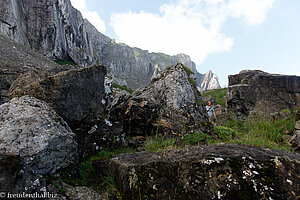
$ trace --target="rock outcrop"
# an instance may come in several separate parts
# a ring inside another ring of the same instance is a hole
[[[55,111],[73,128],[79,127],[83,124],[90,125],[101,118],[105,109],[105,105],[101,102],[105,98],[104,93],[104,82],[106,71],[106,67],[99,65],[61,72],[55,75],[47,77],[41,80],[35,72],[29,72],[21,76],[12,84],[10,92],[11,98],[26,95],[30,95],[45,101],[56,110]]]
[[[240,119],[246,119],[248,115],[275,113],[273,112],[278,112],[284,109],[291,109],[296,107],[300,107],[300,76],[289,76],[285,75],[269,74],[265,72],[257,70],[243,70],[238,75],[229,75],[229,84],[227,92],[227,111],[231,114],[235,116]]]
[[[215,89],[221,89],[221,87],[218,80],[218,76],[215,74],[210,70],[205,74],[201,74],[197,73],[197,83],[198,87],[201,92],[203,91]]]
[[[260,148],[256,147],[235,145],[226,145],[201,146],[193,147],[186,149],[155,153],[142,152],[133,154],[126,154],[120,155],[110,160],[110,165],[116,175],[116,182],[123,199],[188,199],[285,199],[295,199],[300,195],[299,190],[299,179],[300,155],[291,153]]]
[[[0,105],[0,160],[1,180],[0,189],[7,192],[20,191],[24,192],[37,191],[42,192],[42,188],[45,187],[45,182],[42,176],[47,174],[54,173],[58,170],[76,162],[77,158],[77,144],[74,138],[75,135],[61,117],[56,114],[54,110],[45,103],[33,97],[25,96],[19,98],[14,98],[8,103]]]
[[[191,61],[189,56],[182,54],[171,56],[160,53],[150,53],[147,51],[117,43],[113,40],[97,31],[93,25],[87,20],[82,18],[81,12],[73,8],[69,0],[55,0],[51,1],[45,0],[39,1],[25,0],[21,1],[11,0],[2,0],[0,4],[1,11],[0,16],[0,34],[4,35],[33,49],[34,49],[42,54],[55,60],[70,60],[82,66],[101,63],[107,67],[118,84],[127,86],[134,89],[148,85],[152,77],[155,73],[157,69],[162,70],[166,67],[180,62],[190,68],[199,78],[204,76],[197,72],[195,63]],[[214,81],[206,82],[198,81],[198,86],[204,85],[203,91],[215,84],[216,78]]]
[[[298,109],[295,114],[296,118],[296,121],[294,133],[290,141],[291,145],[296,149],[294,150],[300,152],[300,112]]]
[[[191,76],[191,72],[181,64],[177,64],[168,68],[151,82],[149,86],[137,90],[129,96],[121,95],[112,102],[111,115],[115,120],[122,122],[125,132],[132,136],[135,135],[150,135],[160,132],[174,134],[181,134],[200,131],[209,133],[210,129],[205,127],[204,125],[207,120],[207,115],[200,101],[201,96],[199,92],[196,88],[195,81]]]

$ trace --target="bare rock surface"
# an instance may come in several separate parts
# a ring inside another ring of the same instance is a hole
[[[78,69],[74,69],[58,73],[52,76],[47,77],[43,79],[39,78],[34,72],[29,72],[21,76],[15,81],[10,89],[11,98],[26,95],[30,95],[45,101],[56,110],[55,111],[72,127],[80,126],[83,124],[89,124],[96,120],[103,115],[105,107],[106,106],[101,103],[104,97],[104,82],[106,71],[106,67],[99,65]]]
[[[143,152],[132,154],[122,154],[110,160],[110,165],[116,175],[117,184],[123,199],[127,200],[140,198],[147,199],[239,199],[243,200],[248,199],[295,199],[300,195],[299,184],[300,155],[291,153],[248,146],[219,144],[221,145],[200,146],[179,150],[175,150],[158,153],[153,153]]]
[[[114,119],[122,122],[125,131],[130,135],[150,135],[159,132],[174,134],[181,134],[200,131],[208,132],[211,130],[203,125],[203,123],[207,122],[207,116],[202,104],[200,102],[201,97],[199,92],[193,84],[194,79],[192,79],[181,64],[177,64],[168,68],[151,82],[150,86],[143,88],[137,90],[129,96],[121,95],[112,102],[111,115]]]
[[[0,153],[16,155],[20,156],[20,158],[24,167],[30,167],[38,174],[42,174],[53,173],[59,169],[67,166],[76,161],[77,144],[74,139],[75,135],[61,117],[56,114],[54,110],[45,103],[32,97],[26,96],[19,98],[14,98],[11,101],[0,106],[0,141]]]
[[[233,115],[240,119],[246,119],[249,115],[264,114],[268,114],[280,111],[284,109],[290,109],[300,107],[300,76],[290,76],[286,75],[270,74],[262,71],[256,70],[244,70],[238,74],[229,76],[229,84],[227,92],[227,111]]]

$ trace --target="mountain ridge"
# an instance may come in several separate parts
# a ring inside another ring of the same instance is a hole
[[[99,32],[88,20],[83,18],[81,13],[71,5],[70,0],[53,0],[55,1],[43,0],[39,1],[25,0],[20,1],[14,0],[4,0],[0,2],[1,9],[0,20],[0,34],[8,37],[29,47],[54,60],[70,60],[81,66],[85,66],[93,64],[101,64],[107,66],[109,71],[109,75],[112,76],[117,83],[134,88],[142,87],[148,85],[157,68],[160,70],[177,63],[182,63],[192,70],[195,74],[195,79],[200,79],[203,75],[198,72],[195,64],[188,55],[180,54],[172,56],[162,53],[154,53],[135,47],[131,47],[125,44],[117,43],[112,39]],[[198,81],[198,87],[202,87],[202,82]],[[206,81],[211,82],[207,78]],[[208,83],[203,85],[210,85]]]

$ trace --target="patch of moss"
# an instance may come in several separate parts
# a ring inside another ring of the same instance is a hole
[[[66,60],[60,60],[55,62],[60,65],[68,65],[77,66],[77,65],[74,61]]]
[[[125,86],[122,86],[116,83],[113,83],[112,86],[114,88],[118,88],[122,90],[124,90],[130,93],[130,94],[134,92],[133,91],[132,89]]]
[[[189,77],[191,74],[194,74],[194,72],[192,72],[190,68],[186,67],[184,64],[180,63],[179,63],[184,69]]]

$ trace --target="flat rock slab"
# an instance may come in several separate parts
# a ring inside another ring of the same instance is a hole
[[[299,182],[300,170],[300,155],[281,151],[272,150],[249,146],[233,145],[223,145],[202,146],[192,147],[186,149],[155,153],[143,152],[132,154],[123,154],[110,160],[110,166],[116,176],[116,180],[123,199],[231,199],[296,199],[300,194]]]

